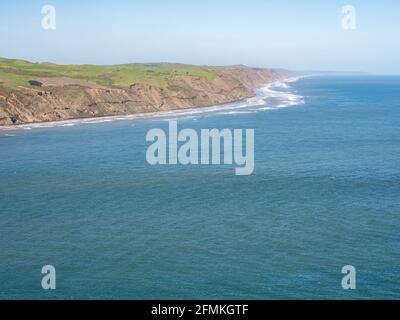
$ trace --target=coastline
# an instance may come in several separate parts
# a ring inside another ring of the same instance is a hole
[[[231,103],[251,98],[257,88],[269,83],[298,75],[298,73],[283,69],[247,67],[243,65],[229,66],[200,66],[165,63],[113,65],[109,66],[61,65],[53,64],[49,65],[37,64],[31,62],[0,58],[0,68],[5,75],[0,75],[0,125],[10,128],[18,125],[54,122],[79,119],[127,116],[175,110],[207,107]]]
[[[305,75],[291,77],[278,81],[267,83],[255,90],[253,96],[246,99],[241,99],[208,106],[198,107],[192,107],[150,112],[143,112],[126,115],[123,114],[119,115],[105,116],[89,117],[75,118],[64,120],[48,121],[36,122],[13,125],[0,125],[0,131],[2,132],[20,130],[27,130],[43,128],[66,127],[70,127],[81,124],[92,124],[116,121],[133,120],[160,119],[161,121],[164,117],[171,116],[184,116],[209,113],[233,109],[246,108],[246,105],[235,106],[235,105],[248,102],[250,100],[264,97],[258,93],[266,89],[274,93],[279,93],[268,89],[272,87],[282,87],[287,88],[286,83],[292,83],[309,76]],[[289,101],[286,106],[293,105],[293,102]],[[295,101],[294,104],[298,104]]]
[[[71,126],[70,124],[112,122],[110,121],[122,120],[149,119],[161,117],[174,113],[180,112],[184,113],[188,113],[192,111],[196,111],[203,112],[210,108],[221,107],[246,101],[247,99],[242,99],[229,102],[200,107],[192,107],[175,109],[152,112],[145,112],[137,113],[126,115],[122,114],[120,115],[104,116],[90,117],[74,118],[65,120],[47,121],[27,123],[15,125],[0,125],[0,131],[7,131],[12,130],[25,129],[30,127],[41,128]],[[250,99],[256,97],[254,94]]]

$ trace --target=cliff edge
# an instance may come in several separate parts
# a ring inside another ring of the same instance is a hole
[[[0,125],[7,125],[103,116],[123,115],[207,106],[231,102],[248,98],[254,95],[254,90],[265,84],[293,76],[288,70],[251,68],[244,66],[216,67],[161,63],[153,64],[134,64],[105,66],[83,65],[57,65],[50,63],[31,63],[27,61],[0,58]]]

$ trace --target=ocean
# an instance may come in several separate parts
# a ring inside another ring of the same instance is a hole
[[[160,115],[78,120],[27,126],[0,131],[0,299],[400,299],[400,76],[332,76],[307,77],[270,85],[259,90],[256,97],[242,102],[196,110],[169,112]],[[168,129],[168,120],[177,120],[179,128],[208,129],[255,129],[255,167],[252,176],[236,176],[232,165],[211,166],[149,165],[146,161],[146,133],[153,128]],[[41,285],[43,265],[53,265],[56,269],[56,290],[44,290]],[[351,264],[356,270],[356,290],[342,289],[342,267]]]

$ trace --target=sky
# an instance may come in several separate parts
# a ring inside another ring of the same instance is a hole
[[[0,1],[0,57],[17,58],[37,62],[46,61],[63,64],[110,64],[144,62],[174,62],[204,65],[228,65],[243,64],[256,67],[270,67],[297,70],[355,71],[385,74],[400,74],[400,1],[396,0],[305,0],[301,1],[291,0],[270,1],[266,0],[200,0],[111,0],[26,0]],[[44,5],[53,5],[56,11],[56,30],[44,30],[41,23],[44,16],[41,11]],[[343,5],[352,5],[356,10],[356,29],[347,30],[342,27]]]

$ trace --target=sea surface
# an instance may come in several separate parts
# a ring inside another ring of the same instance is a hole
[[[0,131],[0,299],[361,299],[400,299],[400,76],[313,76],[270,85],[259,90],[256,97],[247,101],[199,110],[168,112],[161,115],[94,119],[26,126]],[[146,133],[153,128],[167,129],[170,119],[177,119],[179,128],[208,129],[255,129],[255,171],[251,176],[235,176],[233,165],[213,166],[149,165],[146,161]],[[41,286],[43,265],[53,265],[56,269],[56,290],[44,291]],[[356,290],[343,290],[341,283],[345,264],[356,267]]]

